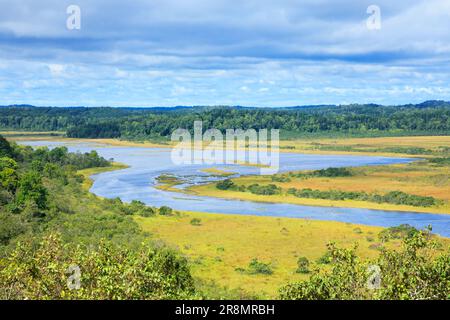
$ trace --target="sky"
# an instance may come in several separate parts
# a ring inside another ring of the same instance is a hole
[[[363,103],[395,104],[418,103],[427,100],[450,100],[450,0],[212,0],[130,0],[126,1],[96,0],[0,0],[0,105],[29,104],[45,106],[124,106],[233,105],[272,107],[304,105]],[[68,9],[73,4],[80,9],[79,20],[76,12]],[[379,15],[368,6],[379,8]]]

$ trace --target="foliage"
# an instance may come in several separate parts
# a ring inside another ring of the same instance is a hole
[[[26,173],[20,178],[18,188],[17,195],[16,199],[19,206],[23,206],[30,202],[35,203],[38,209],[42,210],[47,208],[47,201],[48,193],[47,189],[43,186],[41,175],[35,171],[31,171]]]
[[[447,299],[450,294],[450,251],[443,253],[436,251],[435,242],[431,240],[428,231],[419,231],[411,237],[404,239],[402,250],[397,250],[382,248],[379,257],[373,260],[363,261],[356,254],[356,247],[351,249],[341,249],[330,243],[328,247],[332,260],[331,269],[325,271],[315,270],[308,280],[289,284],[280,289],[280,299],[287,299],[413,299]],[[370,272],[370,266],[377,266],[380,270],[381,280],[379,288],[375,289],[368,286],[368,281],[371,281],[374,274]]]
[[[450,166],[450,157],[443,157],[439,158],[434,158],[427,160],[430,162],[437,165],[442,166]]]
[[[228,190],[234,188],[235,186],[234,182],[230,179],[225,179],[225,180],[217,182],[216,187],[217,189],[224,190]]]
[[[193,218],[190,222],[191,225],[196,226],[200,226],[201,224],[201,219],[195,218]]]
[[[383,230],[379,233],[379,238],[383,241],[388,241],[394,239],[402,239],[409,238],[413,236],[418,232],[419,232],[419,230],[408,224],[400,224],[402,225],[387,228]]]
[[[20,130],[49,131],[67,131],[68,137],[85,138],[123,138],[136,140],[157,137],[169,137],[174,130],[181,127],[192,131],[194,120],[203,120],[203,129],[216,128],[224,132],[227,128],[257,129],[281,129],[285,134],[294,133],[296,137],[315,133],[352,134],[371,136],[382,134],[386,135],[394,133],[398,135],[404,132],[420,134],[444,134],[450,132],[450,107],[448,103],[438,102],[399,106],[359,105],[324,106],[289,108],[250,108],[228,107],[161,108],[80,108],[20,107],[0,107],[0,128]]]
[[[269,275],[273,274],[273,272],[272,268],[269,263],[265,263],[261,261],[260,262],[257,258],[253,258],[255,259],[252,259],[248,266],[247,271],[250,274],[264,274]]]
[[[338,168],[332,167],[324,169],[316,170],[311,173],[311,176],[318,177],[345,177],[352,176],[352,172],[347,168],[341,167]]]
[[[247,190],[254,194],[263,195],[271,195],[280,194],[281,192],[281,188],[273,184],[266,185],[252,184],[247,187]]]
[[[171,210],[173,209],[167,206],[161,206],[159,210],[159,214],[162,215],[168,216],[172,215],[173,210]]]
[[[275,182],[282,182],[280,183],[290,182],[291,180],[288,176],[284,175],[272,175],[271,178],[272,181]]]
[[[90,248],[63,243],[59,234],[51,234],[43,238],[37,247],[28,242],[24,243],[18,243],[14,251],[0,262],[0,299],[175,299],[192,297],[194,293],[193,280],[190,275],[186,260],[167,248],[158,248],[146,245],[136,251],[102,242],[94,248]],[[73,274],[69,266],[77,266],[80,270],[80,276],[79,288],[69,287],[68,283],[74,283]]]
[[[12,148],[8,142],[4,137],[0,135],[0,157],[13,157],[14,153],[13,149]]]
[[[380,203],[387,203],[399,205],[406,205],[424,207],[428,207],[439,204],[439,200],[429,196],[422,196],[409,194],[401,191],[392,191],[383,195],[372,193],[353,191],[329,190],[315,190],[308,188],[301,189],[289,188],[288,193],[300,198],[330,199],[331,200],[351,200],[366,201]]]
[[[305,257],[299,257],[297,263],[298,268],[297,268],[296,272],[299,273],[308,273],[310,272],[309,267],[309,260]]]

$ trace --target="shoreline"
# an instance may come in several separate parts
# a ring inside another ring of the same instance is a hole
[[[450,136],[425,136],[403,137],[398,137],[357,138],[338,138],[334,139],[326,138],[319,138],[315,140],[309,138],[302,140],[280,140],[279,153],[286,153],[312,154],[323,155],[341,155],[364,156],[373,156],[399,158],[429,158],[434,156],[423,154],[414,154],[387,152],[362,151],[320,150],[316,149],[312,149],[310,144],[315,141],[319,141],[331,143],[337,141],[350,141],[352,142],[365,141],[369,139],[376,141],[382,139],[393,139],[406,140],[411,139],[418,140],[433,137],[447,137],[450,143]],[[41,135],[36,132],[30,133],[24,132],[0,131],[0,134],[4,136],[7,140],[18,141],[35,141],[44,140],[60,142],[79,142],[103,144],[113,146],[133,147],[152,148],[170,148],[175,145],[172,143],[161,143],[149,141],[145,141],[139,142],[127,140],[121,140],[113,138],[102,138],[98,139],[84,138],[69,138],[58,135],[50,135],[50,132],[46,132]],[[291,149],[286,147],[293,144],[295,145],[300,143],[300,148]]]

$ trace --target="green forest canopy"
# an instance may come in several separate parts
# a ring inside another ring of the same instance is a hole
[[[366,105],[314,106],[283,108],[206,107],[144,108],[114,108],[106,107],[96,108],[74,107],[70,108],[19,106],[0,107],[0,129],[7,130],[44,131],[66,131],[69,137],[80,138],[120,138],[136,140],[159,137],[169,137],[176,128],[192,129],[194,121],[203,120],[203,129],[216,128],[222,131],[229,128],[256,129],[280,129],[282,137],[299,135],[335,133],[362,135],[418,134],[448,134],[450,130],[450,102],[429,101],[420,104],[396,106]]]

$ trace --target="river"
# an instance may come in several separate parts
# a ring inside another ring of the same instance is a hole
[[[417,228],[423,228],[430,224],[433,228],[433,232],[450,238],[450,215],[409,212],[377,210],[354,208],[307,206],[288,204],[231,200],[159,190],[155,187],[158,183],[155,179],[162,174],[170,174],[178,177],[186,181],[178,188],[185,188],[194,184],[210,182],[222,178],[203,172],[205,168],[211,167],[236,172],[235,176],[259,173],[259,168],[239,165],[176,165],[172,163],[170,155],[171,150],[166,148],[123,147],[111,146],[96,143],[74,142],[38,141],[24,141],[19,143],[35,147],[40,146],[54,147],[64,145],[72,152],[87,152],[94,149],[103,157],[127,164],[130,168],[93,175],[94,182],[90,191],[97,195],[108,198],[120,197],[124,201],[138,200],[152,206],[169,206],[176,210],[203,211],[201,212],[299,218],[319,220],[328,220],[383,227],[396,226],[402,224],[409,224]],[[378,165],[410,162],[414,159],[367,156],[333,155],[319,155],[288,153],[280,153],[280,172],[300,170],[369,165]]]

